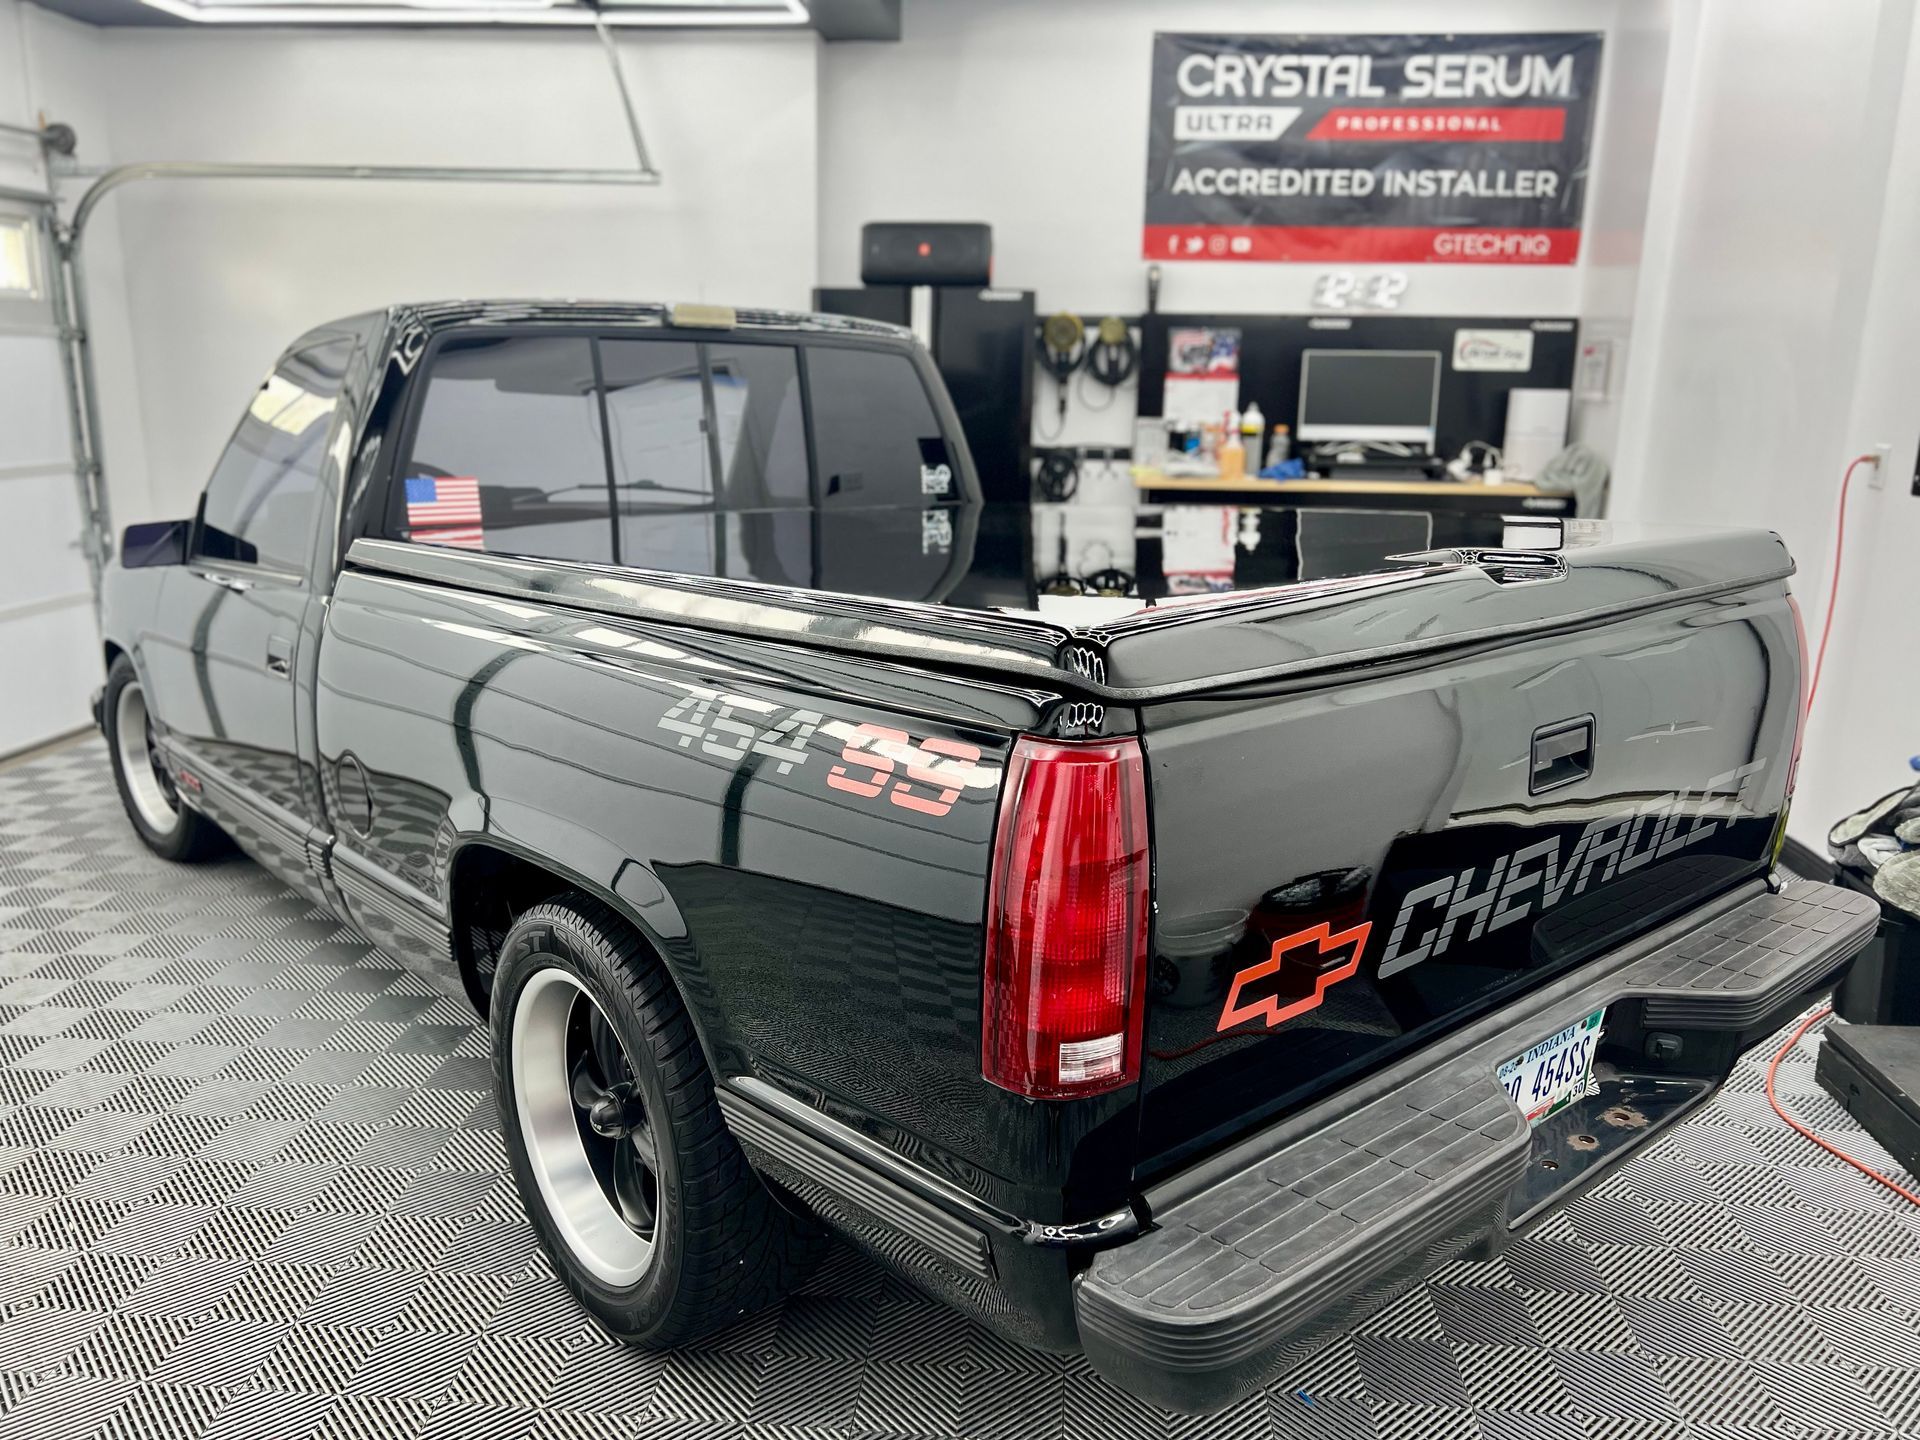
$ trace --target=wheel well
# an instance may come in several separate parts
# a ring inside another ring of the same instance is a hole
[[[573,881],[517,855],[481,843],[464,847],[455,857],[450,884],[450,915],[454,951],[468,995],[482,1015],[487,1013],[492,979],[502,944],[517,917],[531,907],[578,887]]]
[[[104,660],[105,670],[110,673],[115,662],[124,652],[122,648],[110,640],[104,643]]]

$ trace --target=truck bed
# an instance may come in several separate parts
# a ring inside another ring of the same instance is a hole
[[[1353,663],[1412,660],[1454,646],[1496,643],[1519,634],[1588,625],[1787,578],[1793,567],[1779,538],[1767,531],[1665,531],[1594,522],[1456,520],[1458,546],[1397,553],[1346,540],[1317,554],[1301,536],[1301,512],[1285,506],[1145,508],[982,506],[960,519],[954,554],[931,570],[918,550],[919,513],[880,510],[820,517],[823,551],[861,555],[825,577],[850,588],[806,588],[763,581],[509,557],[372,539],[355,540],[346,560],[352,569],[593,611],[872,655],[1046,678],[1107,701],[1134,703],[1261,681],[1310,676]],[[1047,593],[1063,574],[1085,588],[1089,580],[1047,566],[1034,547],[1060,519],[1134,532],[1142,561],[1153,561],[1164,522],[1191,508],[1235,517],[1244,552],[1202,592],[1176,593],[1144,564],[1135,574],[1136,597]]]

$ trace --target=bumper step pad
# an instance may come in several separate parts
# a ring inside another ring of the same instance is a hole
[[[1639,956],[1604,959],[1569,981],[1473,1028],[1463,1049],[1302,1134],[1296,1120],[1277,1128],[1273,1150],[1155,1216],[1155,1229],[1097,1257],[1075,1286],[1082,1341],[1096,1368],[1129,1390],[1179,1410],[1215,1409],[1279,1373],[1443,1262],[1476,1246],[1496,1246],[1507,1232],[1509,1199],[1528,1165],[1532,1133],[1494,1076],[1495,1066],[1571,1017],[1636,999],[1665,1026],[1743,1030],[1826,981],[1872,937],[1879,911],[1870,899],[1833,886],[1802,883],[1781,894],[1761,893],[1692,925]]]

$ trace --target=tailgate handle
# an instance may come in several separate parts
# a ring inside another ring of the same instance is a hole
[[[1593,716],[1587,716],[1548,726],[1536,731],[1533,737],[1529,778],[1529,794],[1539,794],[1590,777],[1593,766]]]

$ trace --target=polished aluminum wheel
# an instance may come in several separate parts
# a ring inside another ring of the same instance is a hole
[[[659,1202],[657,1138],[646,1113],[638,1080],[611,1024],[582,984],[564,970],[551,966],[537,972],[520,993],[512,1022],[511,1061],[516,1109],[529,1162],[545,1206],[562,1238],[583,1267],[606,1284],[625,1287],[638,1281],[652,1259]]]
[[[120,688],[115,708],[115,732],[119,762],[129,795],[142,820],[162,837],[172,831],[179,820],[180,806],[177,791],[156,746],[152,723],[140,684],[131,681]]]

